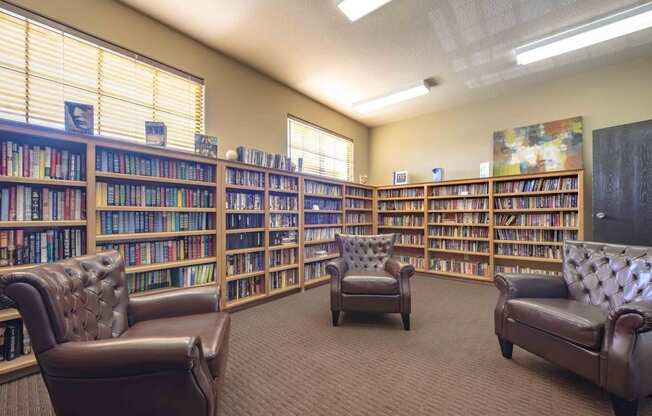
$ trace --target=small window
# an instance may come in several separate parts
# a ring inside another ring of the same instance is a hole
[[[292,117],[288,117],[288,154],[294,163],[299,164],[298,160],[302,158],[302,172],[315,174],[348,181],[353,179],[353,142],[346,138]]]

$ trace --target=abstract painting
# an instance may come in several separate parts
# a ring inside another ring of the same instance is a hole
[[[581,169],[583,164],[582,151],[583,126],[581,116],[567,119],[549,122],[495,132],[493,136],[493,151],[494,165],[493,170],[494,176],[538,173],[565,170]]]

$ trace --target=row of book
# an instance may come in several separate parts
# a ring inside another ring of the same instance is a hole
[[[16,319],[0,323],[0,362],[7,361],[11,361],[21,356],[27,355],[31,354],[32,350],[31,342],[29,334],[21,319]]]
[[[279,195],[269,194],[269,210],[285,210],[296,211],[299,209],[298,198],[295,196]]]
[[[550,270],[517,265],[495,265],[495,273],[513,273],[532,274],[536,274],[554,277],[562,277],[562,272],[558,270]]]
[[[372,210],[372,204],[370,200],[350,199],[346,199],[345,202],[345,207],[348,209],[361,209]]]
[[[393,256],[400,262],[405,264],[409,264],[419,270],[425,270],[425,258],[422,256],[399,255],[398,255]]]
[[[264,276],[256,276],[248,278],[235,280],[227,282],[226,298],[230,302],[249,297],[263,294],[266,292]]]
[[[269,234],[269,243],[270,247],[288,245],[295,244],[298,242],[297,235],[297,231],[271,231]]]
[[[157,241],[145,241],[107,244],[99,246],[98,249],[103,250],[117,250],[125,260],[126,266],[133,266],[172,262],[210,257],[215,257],[215,245],[213,236],[187,236],[182,238]]]
[[[424,196],[424,190],[421,186],[417,188],[410,188],[388,189],[378,190],[378,198],[382,199],[387,198],[420,198]]]
[[[256,232],[254,233],[242,233],[226,234],[226,250],[233,250],[249,248],[260,247],[264,245],[264,232]]]
[[[270,228],[281,228],[294,227],[298,227],[299,220],[297,214],[270,214],[269,219],[270,224]]]
[[[298,270],[296,269],[289,269],[270,273],[270,286],[271,290],[275,290],[293,286],[298,285],[299,281]]]
[[[489,213],[473,212],[475,213],[429,213],[429,223],[440,224],[489,224]]]
[[[325,196],[342,197],[342,186],[338,185],[320,182],[309,180],[305,180],[304,185],[304,192],[308,194],[324,195]]]
[[[234,229],[253,228],[260,228],[264,227],[264,216],[260,214],[248,214],[230,213],[226,214],[225,225],[228,230]]]
[[[495,189],[496,193],[536,192],[545,191],[570,190],[578,190],[578,176],[573,176],[571,177],[537,178],[535,179],[520,180],[495,183]]]
[[[347,224],[370,223],[372,222],[372,217],[371,213],[358,213],[354,212],[352,213],[347,213],[345,217],[346,218],[346,222]]]
[[[347,234],[362,235],[369,235],[373,234],[372,226],[371,225],[365,226],[357,226],[347,225],[345,230]]]
[[[265,267],[264,252],[256,252],[254,253],[246,253],[230,255],[226,255],[226,276],[232,276],[247,273],[259,272],[264,270]]]
[[[429,248],[434,249],[460,251],[464,251],[470,254],[475,253],[489,253],[489,243],[485,241],[469,240],[459,240],[437,239],[431,239],[429,242]]]
[[[18,185],[14,186],[4,187],[0,190],[0,221],[42,221],[69,220],[86,220],[86,191],[82,189],[68,188],[63,189],[55,188],[45,188]]]
[[[453,259],[448,259],[433,257],[431,257],[429,263],[429,269],[433,271],[464,274],[482,277],[489,277],[490,270],[489,269],[489,263],[481,261],[473,262],[475,261],[468,261]]]
[[[96,233],[101,235],[120,234],[187,231],[208,230],[215,229],[215,215],[211,213],[199,212],[192,212],[188,213],[178,212],[109,212],[103,211],[97,213],[96,229]]]
[[[489,206],[487,198],[477,197],[479,198],[459,199],[453,199],[431,200],[429,204],[429,209],[432,210],[488,210],[488,206]]]
[[[487,195],[489,192],[489,183],[479,183],[477,184],[464,184],[454,185],[436,186],[432,187],[430,192],[430,196],[448,196]]]
[[[561,194],[540,196],[520,197],[509,197],[496,198],[494,204],[497,209],[524,209],[539,208],[578,208],[578,195],[574,193],[572,194]]]
[[[58,149],[53,147],[23,144],[10,141],[1,141],[0,146],[0,175],[7,176],[41,179],[72,180],[82,181],[86,180],[86,156],[84,152]]]
[[[0,230],[0,266],[7,266],[50,263],[70,257],[82,256],[86,251],[86,233],[84,229],[74,228],[60,228],[45,230]]]
[[[96,207],[119,206],[160,207],[193,208],[210,208],[215,207],[214,192],[208,189],[194,188],[184,188],[165,186],[142,185],[136,184],[119,184],[100,182],[96,182]]]
[[[342,209],[341,200],[325,199],[309,197],[304,197],[304,208],[312,210],[318,209],[319,210],[329,210],[338,211]]]
[[[329,275],[326,271],[326,266],[330,260],[324,260],[322,261],[311,262],[304,264],[304,280],[307,281],[318,279],[324,277]]]
[[[215,166],[194,162],[183,161],[157,157],[122,151],[101,149],[97,151],[96,158],[96,171],[102,172],[153,177],[206,182],[215,182]]]
[[[129,273],[126,277],[128,293],[146,292],[152,290],[168,288],[181,288],[207,284],[215,281],[215,264],[209,262],[209,264],[178,268],[152,271],[140,273]]]
[[[579,224],[579,217],[577,212],[565,212],[561,213],[524,214],[509,215],[505,214],[495,214],[495,226],[544,226],[567,227],[577,227]]]
[[[394,211],[399,210],[422,211],[423,209],[423,201],[419,200],[408,200],[404,201],[400,200],[398,201],[382,201],[378,203],[378,211]]]
[[[313,213],[307,212],[305,214],[304,223],[307,225],[318,225],[341,224],[342,222],[342,214],[326,213]]]
[[[496,229],[495,232],[496,240],[528,241],[541,242],[562,242],[566,240],[576,240],[578,237],[578,231],[574,230],[552,230],[530,229],[518,229],[514,230],[510,229]]]
[[[285,191],[290,192],[298,192],[298,180],[297,178],[280,175],[270,174],[269,179],[269,187],[270,191],[277,191],[281,192]]]
[[[424,245],[424,237],[422,233],[397,233],[395,239],[395,244],[402,245]]]
[[[315,241],[320,241],[331,240],[335,239],[335,235],[342,232],[341,226],[334,228],[313,228],[305,230],[305,240],[310,242]]]
[[[489,227],[459,226],[429,226],[429,235],[439,237],[464,237],[487,238],[489,237]]]
[[[336,254],[338,253],[338,248],[336,242],[330,242],[328,243],[324,243],[311,245],[304,247],[304,254],[305,258],[312,258],[322,256],[326,256]]]
[[[347,186],[346,191],[346,195],[349,196],[365,198],[372,198],[373,194],[373,190],[369,189]]]
[[[414,226],[419,227],[424,225],[424,219],[423,215],[404,214],[406,215],[378,215],[378,225],[395,226]]]
[[[239,146],[236,148],[237,156],[237,160],[240,162],[262,167],[288,171],[295,171],[296,168],[289,157],[278,154],[274,154],[254,149],[249,149],[243,146]]]
[[[240,169],[233,168],[227,167],[225,174],[225,183],[228,185],[234,185],[243,186],[264,188],[265,184],[265,173],[263,172]]]
[[[495,255],[502,255],[516,256],[529,257],[536,257],[552,259],[561,259],[562,250],[561,246],[553,245],[548,246],[544,245],[513,244],[504,243],[495,244]]]
[[[226,203],[226,209],[233,210],[263,210],[264,206],[263,195],[260,193],[232,192],[226,192],[225,205]]]
[[[296,247],[291,249],[281,250],[275,250],[270,252],[269,255],[270,267],[277,267],[291,265],[298,263],[298,255]]]

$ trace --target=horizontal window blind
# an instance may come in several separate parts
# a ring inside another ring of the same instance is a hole
[[[297,119],[288,117],[288,153],[293,162],[298,163],[299,158],[303,158],[303,172],[316,174],[347,181],[353,180],[353,145],[352,141]]]
[[[0,117],[8,119],[59,128],[64,127],[64,100],[94,105],[94,134],[142,140],[145,136],[145,121],[158,121],[166,124],[168,146],[183,149],[194,149],[194,133],[204,133],[204,86],[202,81],[190,76],[186,77],[103,46],[102,40],[95,43],[62,30],[59,25],[52,25],[0,8],[0,108]]]

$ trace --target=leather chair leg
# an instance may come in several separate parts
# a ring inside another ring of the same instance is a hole
[[[332,322],[334,327],[338,326],[339,322],[340,311],[332,311]]]
[[[513,343],[507,340],[500,337],[498,337],[498,341],[500,346],[501,352],[503,357],[507,359],[511,359],[512,358],[513,348]]]
[[[611,399],[614,412],[614,416],[638,416],[638,400],[628,401],[614,395],[611,395]]]
[[[408,313],[401,313],[403,324],[405,330],[408,331],[410,330],[410,314]]]

